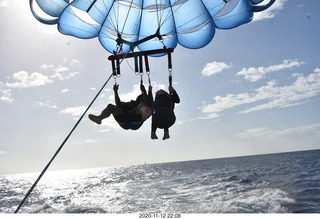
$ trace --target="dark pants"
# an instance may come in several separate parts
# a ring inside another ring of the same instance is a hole
[[[166,131],[175,123],[176,119],[176,118],[173,112],[170,112],[170,110],[166,108],[161,108],[163,109],[156,110],[152,117],[152,132],[155,132],[157,128],[163,129]]]

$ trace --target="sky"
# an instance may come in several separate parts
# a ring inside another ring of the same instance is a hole
[[[175,108],[177,121],[170,129],[170,140],[162,140],[163,130],[157,130],[158,140],[151,140],[151,119],[147,120],[138,131],[127,131],[120,128],[112,117],[105,120],[100,126],[90,121],[86,115],[67,142],[51,166],[49,170],[77,169],[144,164],[218,158],[305,150],[320,149],[320,42],[320,17],[318,0],[278,0],[269,10],[255,15],[253,22],[230,30],[217,30],[211,43],[202,49],[192,50],[178,46],[173,54],[173,84],[182,101]],[[40,172],[48,162],[69,133],[88,105],[111,74],[111,65],[107,59],[110,54],[101,46],[97,38],[84,40],[60,34],[55,26],[44,25],[33,17],[27,0],[0,0],[0,70],[0,174],[9,174],[31,172]],[[135,98],[139,93],[139,76],[134,75],[132,60],[123,61],[121,77],[117,79],[121,101],[128,101]],[[159,88],[168,89],[168,73],[166,57],[150,58],[151,78],[154,94]],[[115,82],[112,78],[90,109],[89,113],[98,114],[110,103],[114,103],[113,85]],[[144,79],[147,85],[147,79],[145,74]]]

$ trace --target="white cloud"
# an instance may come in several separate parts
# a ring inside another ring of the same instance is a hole
[[[78,67],[82,67],[82,65],[80,61],[76,59],[73,59],[72,57],[72,59],[65,57],[63,59],[63,63],[71,67],[75,67],[74,66]]]
[[[70,72],[69,68],[66,66],[58,65],[57,67],[50,65],[49,64],[51,70],[54,72],[50,77],[51,78],[56,79],[60,79],[58,80],[64,81],[70,79],[80,73],[78,72]],[[76,66],[80,65],[80,62],[74,59],[69,62],[70,67],[71,66]],[[65,60],[64,62],[66,62]]]
[[[7,153],[4,151],[0,151],[0,155],[3,155]]]
[[[88,119],[93,126],[97,128],[98,126],[98,131],[96,132],[102,133],[109,132],[111,130],[117,131],[122,130],[121,126],[118,124],[112,115],[109,116],[109,117],[103,120],[102,121],[101,125],[97,125],[97,124],[93,122]],[[100,114],[100,111],[98,112],[93,113],[91,114],[98,115]],[[102,108],[101,111],[103,110]]]
[[[286,86],[277,86],[277,82],[273,81],[268,82],[267,85],[261,87],[257,89],[251,93],[229,94],[223,97],[219,96],[215,96],[214,99],[215,103],[209,104],[205,104],[201,108],[203,113],[217,117],[217,113],[246,104],[253,104],[257,105],[242,111],[239,113],[248,113],[263,110],[275,108],[282,108],[299,105],[309,101],[309,98],[320,94],[320,69],[316,68],[313,73],[307,76],[303,76],[297,77],[295,82],[290,85]]]
[[[320,73],[315,74],[311,74],[305,77],[301,76],[297,78],[297,79],[292,85],[280,87],[276,86],[275,82],[271,83],[267,86],[262,87],[256,90],[258,95],[256,95],[257,101],[262,100],[267,100],[267,103],[261,104],[243,111],[240,113],[246,113],[268,109],[275,108],[284,108],[292,106],[300,105],[309,101],[308,98],[319,95],[320,91]]]
[[[44,64],[40,66],[40,68],[46,70],[55,68],[54,67],[54,65]]]
[[[133,90],[130,92],[124,94],[120,94],[121,101],[127,102],[125,101],[135,100],[138,95],[139,97],[140,93],[141,95],[140,84],[137,84],[133,85]],[[148,89],[147,87],[146,89]]]
[[[68,90],[70,89],[66,88],[62,90],[61,89],[61,93],[65,93],[70,91]]]
[[[9,5],[9,0],[0,0],[0,7],[8,7]]]
[[[303,74],[301,73],[294,73],[290,76],[295,77],[303,76]]]
[[[219,121],[220,115],[217,113],[208,113],[210,114],[206,114],[206,116],[202,116],[197,118],[196,119],[203,120],[212,120],[214,122]],[[189,121],[193,121],[194,119],[190,119]]]
[[[136,84],[134,85],[133,86],[133,90],[127,93],[122,93],[120,92],[121,88],[119,85],[119,96],[121,101],[126,102],[136,99],[137,96],[141,94],[140,87],[141,86]],[[115,99],[114,95],[110,95],[109,98],[110,100],[114,100]]]
[[[77,116],[82,115],[85,110],[86,110],[87,106],[79,106],[77,107],[69,107],[64,109],[60,111],[60,113],[69,114],[74,115],[72,116]]]
[[[221,72],[225,69],[231,68],[233,66],[222,62],[217,62],[215,61],[211,63],[207,63],[203,70],[202,71],[202,75],[206,76],[210,76]]]
[[[64,81],[70,79],[80,73],[78,72],[66,72],[62,73],[58,72],[55,72],[54,74],[49,77],[53,79],[58,79],[62,81]]]
[[[119,86],[119,94],[121,101],[125,102],[133,100],[135,100],[137,96],[141,95],[140,84],[136,84],[132,86],[132,91],[131,91],[127,93],[122,93],[120,92],[121,88]],[[151,85],[152,83],[153,92],[154,94],[157,90],[161,89],[165,90],[165,87],[167,87],[163,84],[157,84],[156,82],[152,81]],[[109,98],[110,100],[114,100],[114,95],[110,95]],[[148,87],[149,86],[145,85],[146,90],[148,91]]]
[[[2,89],[0,88],[0,97],[0,101],[5,102],[11,103],[15,100],[12,97],[11,89]],[[0,85],[2,84],[0,81]],[[1,87],[3,86],[0,86]]]
[[[57,109],[60,107],[58,107],[53,103],[50,101],[46,101],[45,103],[37,101],[35,101],[34,104],[41,107],[46,107],[52,109]]]
[[[79,63],[81,62],[75,59],[72,59],[69,63],[70,66],[75,66],[82,67],[81,63]]]
[[[288,137],[292,137],[306,135],[306,134],[310,136],[319,136],[320,134],[320,123],[316,123],[318,124],[314,124],[306,126],[301,127],[291,128],[280,130],[271,130],[265,127],[264,127],[249,129],[241,133],[236,134],[236,137],[243,139],[254,138],[275,139],[278,138]]]
[[[69,71],[69,68],[65,66],[60,65],[55,69],[55,73],[56,71],[57,73]]]
[[[296,60],[283,60],[283,62],[282,64],[274,65],[267,67],[261,67],[263,66],[256,68],[254,67],[244,68],[239,72],[235,75],[241,75],[245,77],[245,79],[250,81],[253,82],[257,81],[265,77],[266,74],[272,72],[279,71],[284,69],[288,69],[301,66],[305,62],[300,62]]]
[[[271,7],[264,11],[256,13],[254,13],[254,17],[253,21],[257,21],[261,20],[270,19],[274,17],[278,12],[284,8],[284,4],[288,1],[286,0],[276,0],[274,4]],[[261,4],[262,5],[266,4],[264,0]]]
[[[111,130],[111,129],[115,131],[117,131],[122,130],[122,129],[119,124],[115,121],[113,116],[112,116],[108,117],[109,118],[103,120],[101,125],[99,125],[105,128],[102,130],[97,131],[99,132],[107,132]]]
[[[21,71],[13,73],[12,77],[7,77],[7,82],[0,82],[0,101],[12,103],[14,100],[12,97],[12,89],[17,88],[27,88],[43,86],[53,83],[55,80],[59,80],[63,81],[73,78],[80,73],[75,71],[70,71],[69,67],[72,68],[77,67],[81,67],[81,63],[75,59],[70,60],[65,58],[63,61],[67,66],[60,65],[56,66],[51,64],[44,64],[39,67],[46,73],[42,73],[36,72],[30,73],[26,71]],[[61,92],[66,92],[69,91],[65,89]]]
[[[10,97],[6,96],[1,96],[0,99],[1,101],[6,102],[7,102],[11,103],[15,100]]]
[[[24,71],[20,71],[13,74],[12,78],[15,82],[12,83],[6,82],[5,86],[11,88],[25,88],[43,86],[53,82],[53,80],[52,80],[47,76],[37,72],[34,72],[30,74],[28,72]]]
[[[74,142],[74,144],[87,144],[98,143],[102,141],[98,139],[97,139],[86,139],[86,140]]]

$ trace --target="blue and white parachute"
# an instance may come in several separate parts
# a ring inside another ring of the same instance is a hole
[[[136,47],[141,51],[161,49],[164,45],[168,48],[174,48],[179,44],[187,48],[194,49],[201,48],[205,46],[213,39],[216,28],[221,29],[230,29],[249,22],[253,19],[254,12],[262,11],[270,7],[276,0],[267,0],[268,3],[263,5],[263,0],[30,0],[30,4],[33,15],[41,22],[47,24],[57,24],[59,32],[79,38],[87,39],[97,37],[105,49],[111,53],[118,51],[120,46],[125,53]],[[35,3],[48,15],[52,18],[46,19],[38,15],[34,9]]]

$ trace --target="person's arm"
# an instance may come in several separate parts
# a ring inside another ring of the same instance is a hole
[[[150,108],[152,108],[153,102],[153,100],[152,87],[153,86],[149,85],[148,94],[148,101],[147,106]]]
[[[148,98],[146,90],[143,84],[140,84],[140,89],[143,95],[143,102],[147,107],[148,102]]]
[[[114,88],[115,100],[116,106],[117,106],[122,109],[126,111],[128,107],[128,103],[122,102],[121,102],[118,92],[119,85],[114,85],[113,90]]]
[[[173,87],[171,86],[170,85],[169,90],[172,95],[173,101],[176,103],[180,103],[180,99],[177,93]]]
[[[118,107],[122,106],[121,105],[121,101],[120,98],[118,94],[118,91],[119,85],[114,85],[113,90],[114,90],[115,98],[115,102]]]

